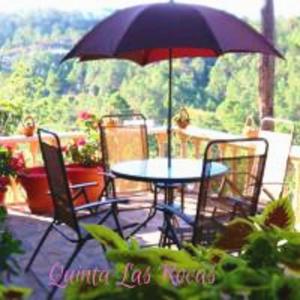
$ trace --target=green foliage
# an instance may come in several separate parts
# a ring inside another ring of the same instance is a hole
[[[12,150],[9,146],[6,146],[0,145],[0,192],[6,191],[5,190],[6,186],[9,182],[9,176],[16,176],[19,170],[24,168],[25,166],[24,158],[22,154],[21,153],[15,154],[17,153],[14,154]]]
[[[17,275],[19,271],[19,267],[16,261],[13,256],[19,254],[23,254],[23,252],[20,241],[14,239],[14,238],[7,228],[5,223],[6,215],[6,210],[2,207],[0,207],[0,250],[1,248],[0,255],[0,284],[3,283],[4,279],[12,275]]]
[[[101,160],[100,157],[100,147],[99,142],[98,123],[99,121],[95,114],[88,113],[83,111],[78,114],[77,122],[78,126],[86,135],[88,140],[81,138],[68,145],[66,149],[66,156],[71,162],[79,164],[86,167],[91,167],[99,165]]]
[[[105,101],[103,104],[101,111],[103,115],[106,114],[121,114],[130,111],[130,107],[126,100],[118,93],[120,92],[112,92],[114,93],[110,94],[106,97],[104,97]]]
[[[140,111],[149,118],[153,119],[158,123],[164,123],[167,115],[168,76],[168,63],[162,62],[143,68],[127,61],[109,60],[81,63],[71,61],[59,64],[60,60],[76,41],[98,21],[99,17],[74,13],[50,12],[22,16],[0,15],[0,25],[3,30],[0,34],[4,63],[0,71],[0,99],[5,99],[6,103],[16,106],[17,115],[9,127],[2,131],[6,134],[14,132],[21,117],[29,114],[34,116],[40,126],[64,131],[74,129],[77,111],[84,110],[92,111],[99,116],[104,113],[113,111],[120,112],[129,110]],[[258,118],[258,55],[235,55],[231,54],[217,59],[201,58],[174,60],[173,89],[173,108],[175,113],[183,105],[196,113],[191,114],[192,124],[197,126],[240,133],[246,117],[251,114]],[[285,55],[286,60],[278,60],[276,66],[275,93],[275,110],[276,116],[293,120],[299,128],[300,104],[298,91],[300,63],[299,55],[300,25],[299,18],[277,21],[277,34],[279,47]],[[1,126],[7,116],[3,113],[0,117]],[[298,131],[295,140],[300,141]],[[0,101],[1,111],[3,105]]]
[[[236,235],[244,241],[239,253],[228,253],[221,249],[186,244],[182,250],[154,248],[139,248],[136,242],[131,241],[127,243],[114,232],[104,226],[94,225],[85,225],[85,229],[97,240],[107,248],[107,258],[115,267],[111,270],[108,283],[92,286],[85,282],[74,282],[67,288],[65,296],[67,300],[82,299],[178,299],[236,299],[297,300],[299,296],[300,278],[300,233],[289,226],[290,222],[281,222],[281,214],[277,214],[278,208],[283,207],[289,210],[287,200],[280,199],[268,206],[263,214],[250,220],[236,219],[229,226],[229,230],[224,230],[223,243],[226,238],[230,241]],[[213,246],[220,245],[220,236]],[[267,222],[272,215],[272,224]],[[288,212],[289,220],[294,217]],[[201,280],[196,276],[201,273]],[[278,215],[279,223],[275,222]],[[284,225],[279,228],[274,225]],[[230,250],[235,247],[225,247]]]
[[[263,225],[268,227],[272,226],[276,226],[280,228],[289,230],[293,230],[295,225],[295,218],[291,201],[288,197],[286,197],[270,203],[264,211],[262,217]]]
[[[249,221],[245,219],[240,218],[236,218],[226,226],[224,230],[221,235],[218,236],[214,244],[215,247],[226,250],[231,251],[238,250],[242,248],[247,242],[247,237],[248,239],[249,235],[255,231],[255,228],[253,224]]]
[[[4,176],[5,177],[12,175],[14,175],[14,171],[11,169],[10,162],[12,158],[12,152],[7,148],[0,145],[0,177]]]
[[[15,239],[8,229],[5,223],[7,214],[5,209],[2,207],[0,207],[0,299],[6,300],[7,299],[23,300],[28,299],[31,293],[31,289],[12,285],[8,285],[9,280],[12,275],[19,275],[20,267],[15,259],[15,255],[19,255],[24,253],[20,241]]]
[[[269,230],[274,228],[279,229],[293,231],[295,230],[295,218],[290,199],[287,197],[268,203],[262,214],[248,220],[246,219],[237,218],[227,224],[221,234],[216,239],[214,246],[221,249],[230,251],[241,250],[247,242],[248,238],[252,236],[257,237],[262,231],[269,232]],[[257,240],[258,245],[268,243],[270,239],[266,240]],[[266,244],[265,250],[273,246],[269,244]]]
[[[29,288],[25,288],[11,285],[12,286],[5,286],[0,284],[0,299],[7,300],[22,300],[29,299],[30,295],[31,295],[31,291]]]
[[[4,100],[5,99],[0,99],[0,134],[3,135],[7,135],[13,133],[16,128],[18,125],[21,119],[22,114],[22,110],[20,106],[10,101]]]
[[[91,234],[95,240],[97,240],[100,244],[105,246],[106,247],[112,248],[118,250],[127,250],[128,246],[126,242],[116,233],[111,230],[105,226],[101,225],[87,224],[83,224],[83,228]]]

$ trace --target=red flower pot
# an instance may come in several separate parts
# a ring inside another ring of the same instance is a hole
[[[0,189],[0,207],[3,206],[4,206],[4,201],[6,189]]]
[[[48,214],[53,212],[53,206],[51,196],[47,194],[49,190],[47,178],[44,167],[34,167],[32,168],[28,168],[23,171],[19,176],[20,181],[22,185],[26,191],[27,195],[27,203],[32,213],[37,214]]]
[[[104,186],[104,178],[103,174],[99,174],[99,172],[103,172],[104,170],[102,166],[101,165],[94,167],[84,167],[80,165],[76,164],[72,164],[67,166],[67,171],[70,182],[75,185],[76,184],[86,183],[91,182],[96,182],[97,184],[96,186],[88,187],[86,189],[87,195],[90,201],[96,201]],[[85,203],[84,199],[83,197],[79,197],[76,201],[76,205],[80,205]]]
[[[28,168],[21,174],[19,174],[19,179],[27,194],[27,203],[29,207],[31,212],[35,214],[51,214],[53,211],[53,204],[52,199],[50,195],[48,195],[49,189],[47,177],[44,167],[34,167],[32,168]],[[87,194],[90,200],[96,200],[98,196],[104,185],[104,181],[103,176],[98,174],[98,172],[104,169],[101,167],[96,167],[88,168],[82,167],[78,165],[69,165],[67,169],[68,178],[71,184],[79,184],[87,182],[97,182],[97,186],[93,187],[86,188]],[[79,197],[75,202],[75,206],[85,204],[85,201],[83,197]]]

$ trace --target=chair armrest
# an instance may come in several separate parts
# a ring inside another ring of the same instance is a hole
[[[115,175],[110,172],[98,171],[97,173],[100,175],[102,175],[106,177],[108,177],[112,179],[115,179],[117,177]]]
[[[169,205],[165,205],[164,204],[160,205],[157,205],[157,209],[165,213],[170,215],[179,217],[180,218],[184,221],[189,225],[193,225],[193,220],[187,215],[183,213],[176,208]]]
[[[122,203],[126,203],[130,200],[122,198],[121,198],[105,198],[107,199],[103,199],[100,201],[95,202],[87,204],[85,204],[74,208],[76,212],[79,211],[96,208],[97,207],[101,207],[103,206],[117,204]]]
[[[93,187],[98,185],[98,183],[96,182],[84,182],[86,183],[82,183],[73,185],[69,185],[69,188],[72,189],[79,189],[87,187]]]

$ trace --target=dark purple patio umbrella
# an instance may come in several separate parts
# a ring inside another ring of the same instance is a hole
[[[172,92],[172,59],[186,57],[216,57],[226,53],[259,53],[283,57],[263,36],[248,25],[231,14],[204,6],[174,3],[160,3],[135,6],[118,11],[98,24],[79,41],[74,47],[62,60],[78,57],[82,61],[101,59],[126,59],[137,63],[143,66],[158,61],[169,59],[169,82],[168,115],[168,159],[170,167],[171,160]]]

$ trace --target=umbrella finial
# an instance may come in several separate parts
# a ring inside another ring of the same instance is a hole
[[[174,4],[176,2],[174,0],[170,0],[169,3]]]

